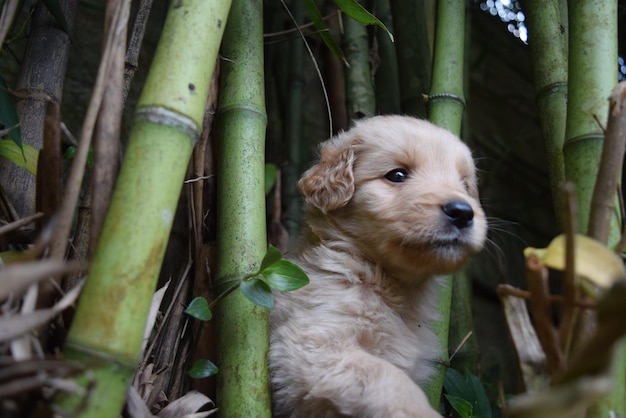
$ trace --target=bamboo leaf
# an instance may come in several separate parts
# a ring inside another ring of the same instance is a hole
[[[243,280],[240,285],[241,292],[252,302],[257,305],[271,309],[273,308],[274,304],[273,296],[269,285],[259,278],[254,277],[247,280]]]
[[[348,64],[344,55],[335,39],[332,37],[319,9],[314,0],[305,0],[305,5],[308,11],[310,17],[323,41],[332,53],[343,61],[347,66]]]
[[[59,0],[43,0],[43,3],[61,27],[66,33],[70,31],[62,9],[60,6]]]
[[[19,120],[15,105],[9,92],[8,86],[2,77],[0,75],[0,125],[3,125],[8,131],[5,135],[12,140],[20,149],[22,146],[21,131],[19,125]]]
[[[394,38],[385,25],[377,18],[368,11],[355,0],[336,0],[337,6],[347,15],[351,18],[364,25],[376,25],[386,31],[393,43]]]
[[[21,139],[19,144],[12,140],[0,140],[0,157],[1,157],[25,169],[33,175],[37,175],[37,168],[39,153],[39,151],[33,147],[27,144],[21,143]],[[2,114],[2,110],[0,110],[0,114]]]
[[[268,248],[267,253],[263,259],[260,267],[260,271],[264,270],[268,267],[282,259],[282,255],[279,249],[269,244]]]
[[[218,373],[218,369],[216,365],[209,360],[205,359],[200,359],[195,361],[189,371],[189,375],[193,378],[198,379],[209,377],[214,375]]]
[[[287,260],[281,259],[260,272],[265,277],[265,282],[273,289],[281,291],[291,291],[296,290],[308,284],[309,280],[305,272],[298,266]]]
[[[465,415],[461,414],[461,416],[491,418],[492,414],[491,407],[483,385],[475,375],[469,372],[464,375],[453,369],[448,369],[444,382],[444,387],[451,397],[463,400],[470,405],[470,415]],[[465,404],[459,404],[465,409]]]
[[[473,413],[473,409],[471,404],[462,398],[446,394],[444,395],[452,407],[458,414],[462,418],[470,418],[474,417]]]
[[[184,312],[189,315],[195,318],[203,321],[207,321],[212,318],[212,314],[207,302],[205,298],[201,297],[195,297],[191,302],[187,308]]]

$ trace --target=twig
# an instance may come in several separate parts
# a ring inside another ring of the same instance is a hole
[[[612,213],[614,209],[615,196],[621,171],[626,145],[626,113],[623,109],[626,98],[626,82],[620,82],[613,90],[609,98],[610,102],[609,114],[598,174],[593,193],[590,211],[589,228],[589,236],[606,245],[608,240]]]
[[[55,234],[50,250],[50,258],[64,258],[68,244],[68,238],[72,225],[73,215],[77,205],[92,137],[98,113],[102,104],[103,96],[109,76],[110,62],[115,36],[119,36],[124,33],[128,18],[130,0],[115,3],[117,7],[111,30],[105,42],[103,53],[94,88],[82,128],[80,139],[67,182],[65,191],[66,195],[62,202],[56,227]]]
[[[0,227],[0,236],[7,233],[19,228],[27,225],[42,217],[44,213],[38,212],[32,215],[15,221]]]
[[[564,186],[566,215],[565,216],[565,232],[566,240],[565,267],[563,281],[563,297],[566,302],[561,309],[561,319],[559,330],[560,347],[563,353],[568,354],[570,349],[574,326],[578,315],[578,310],[572,303],[578,299],[578,288],[575,264],[575,244],[577,213],[574,185],[567,182]]]
[[[138,61],[142,43],[148,19],[152,6],[153,0],[141,0],[135,18],[130,36],[128,42],[128,47],[126,57],[126,64],[124,72],[123,102],[126,102],[131,83],[138,68]]]
[[[473,332],[469,331],[461,341],[450,356],[448,362],[451,364],[452,360],[469,339],[472,336]]]
[[[589,300],[576,300],[571,303],[567,301],[560,295],[548,295],[547,298],[550,303],[562,305],[566,304],[570,304],[579,308],[586,309],[596,309],[596,302]],[[506,295],[513,296],[522,299],[529,300],[532,296],[530,292],[512,286],[510,285],[502,284],[497,286],[496,290],[499,296]]]
[[[270,38],[285,35],[291,34],[296,32],[300,32],[304,29],[314,26],[314,22],[309,22],[311,23],[304,24],[293,28],[266,34],[263,35],[264,38]],[[337,16],[338,12],[335,12],[330,14],[323,17],[322,19],[325,21]],[[315,31],[311,33],[318,33]]]
[[[558,335],[551,321],[550,306],[548,298],[549,292],[547,284],[548,273],[546,267],[540,264],[539,260],[535,254],[530,254],[527,258],[526,272],[529,289],[531,294],[530,305],[534,320],[534,326],[540,343],[546,356],[548,368],[552,376],[562,371],[565,367],[565,358],[558,341]]]

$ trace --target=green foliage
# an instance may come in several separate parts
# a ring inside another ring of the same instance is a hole
[[[338,57],[347,65],[348,65],[343,53],[336,41],[331,35],[319,9],[314,0],[305,0],[305,5],[308,11],[310,17],[323,41],[329,49],[333,55]]]
[[[76,154],[77,150],[78,149],[74,146],[70,146],[65,150],[64,154],[64,158],[69,159],[67,160],[72,160]],[[88,150],[87,165],[90,169],[91,168],[93,167],[93,163],[94,159],[93,154],[93,148],[90,147],[89,152]]]
[[[305,0],[305,4],[310,17],[320,36],[325,44],[334,55],[341,59],[346,66],[349,66],[342,51],[334,38],[330,35],[329,30],[325,22],[321,13],[314,0]],[[383,29],[389,36],[392,42],[394,41],[393,35],[379,19],[368,11],[356,0],[336,0],[337,5],[341,11],[354,20],[364,25],[376,25]]]
[[[202,297],[195,297],[191,302],[187,308],[184,312],[189,315],[195,318],[204,321],[209,321],[212,317],[212,313],[209,307],[208,303],[206,299]]]
[[[364,25],[376,25],[383,29],[389,36],[392,41],[394,41],[393,35],[389,31],[385,25],[377,18],[369,12],[355,0],[336,0],[337,6],[347,15],[351,18]]]
[[[280,291],[291,291],[296,290],[308,284],[309,280],[305,272],[299,267],[290,261],[283,259],[280,250],[270,245],[258,271],[236,281],[232,286],[217,297],[210,305],[204,297],[195,297],[184,312],[191,317],[204,321],[209,321],[213,317],[211,309],[217,302],[238,288],[246,298],[255,304],[269,309],[273,309],[274,303],[272,289]],[[218,368],[208,360],[202,359],[195,361],[188,374],[193,378],[203,378],[217,374]]]
[[[209,377],[214,375],[218,373],[218,369],[216,365],[209,360],[205,359],[199,359],[194,362],[191,368],[188,373],[193,378],[199,379]]]
[[[445,397],[453,408],[461,418],[492,418],[493,416],[491,404],[484,388],[478,377],[466,370],[464,375],[455,370],[450,368],[446,374],[444,382],[444,387],[446,391]]]
[[[21,147],[13,141],[9,139],[4,140],[0,140],[0,157],[1,157],[25,169],[35,176],[37,174],[37,170],[39,151],[35,148],[27,144],[22,143]]]
[[[241,281],[239,287],[242,293],[252,302],[257,305],[270,309],[272,309],[274,305],[273,296],[271,292],[271,289],[267,283],[257,277],[254,277]]]
[[[279,291],[294,291],[308,284],[309,280],[306,274],[300,267],[289,261],[282,258],[280,250],[270,245],[266,254],[261,263],[259,270],[239,280],[231,287],[219,296],[210,304],[202,297],[197,297],[193,299],[185,311],[185,313],[197,319],[205,321],[212,319],[211,306],[233,291],[238,287],[243,294],[254,304],[271,309],[274,305],[272,289]]]

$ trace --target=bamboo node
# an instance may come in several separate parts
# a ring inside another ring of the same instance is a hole
[[[427,98],[429,102],[434,102],[440,100],[450,100],[455,101],[459,103],[464,107],[466,106],[466,102],[464,98],[452,93],[438,93],[436,94],[431,94],[427,96]]]
[[[135,113],[135,123],[143,121],[169,126],[183,131],[191,140],[194,147],[200,137],[200,130],[197,124],[190,118],[174,111],[160,106],[145,106],[137,109]]]

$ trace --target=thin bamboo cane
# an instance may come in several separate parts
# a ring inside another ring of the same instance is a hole
[[[463,113],[465,105],[463,86],[464,75],[465,31],[465,11],[466,5],[463,0],[440,0],[438,7],[433,72],[432,88],[429,98],[430,120],[435,124],[445,128],[458,135],[460,134]],[[433,407],[438,407],[448,362],[448,338],[453,280],[453,276],[449,276],[441,290],[436,304],[439,308],[441,319],[433,325],[433,329],[438,339],[441,357],[435,369],[435,373],[424,389]],[[469,293],[461,302],[469,306]],[[466,280],[465,276],[456,279]]]
[[[262,0],[234,0],[225,34],[221,53],[225,59],[222,66],[221,92],[217,118],[220,133],[217,202],[217,240],[218,250],[217,273],[217,289],[232,286],[232,279],[242,278],[258,267],[267,250],[264,183],[264,171],[265,131],[267,122],[265,107],[262,18],[263,4]],[[217,400],[221,417],[271,417],[267,353],[269,345],[268,309],[254,305],[238,290],[224,298],[217,307],[215,318],[218,331],[218,377]]]
[[[362,24],[345,15],[344,14],[343,19],[344,31],[341,42],[345,57],[349,65],[345,70],[346,84],[346,103],[348,120],[349,124],[354,121],[361,118],[375,115],[375,97],[372,82],[369,54],[369,44],[367,32],[367,28]]]
[[[617,4],[611,0],[593,2],[574,0],[569,3],[569,56],[568,69],[569,75],[566,132],[566,136],[563,150],[565,161],[566,178],[575,184],[579,207],[579,231],[586,234],[590,210],[590,204],[599,164],[604,133],[602,124],[607,120],[608,111],[607,100],[611,91],[617,82]],[[612,234],[609,243],[615,243],[620,236]],[[617,224],[614,224],[613,231],[618,231]]]
[[[434,13],[432,13],[432,2],[428,1],[398,0],[390,0],[391,9],[394,23],[394,33],[396,41],[396,52],[398,63],[398,72],[400,83],[401,104],[402,112],[418,117],[425,118],[427,113],[423,98],[424,94],[428,93],[431,84],[432,42],[432,34],[428,28],[434,19]]]
[[[398,66],[396,50],[396,45],[391,40],[385,31],[376,28],[376,41],[377,48],[373,48],[376,53],[374,60],[373,68],[375,83],[376,105],[377,113],[382,114],[397,114],[401,113],[400,97],[401,97],[398,73]],[[393,34],[394,29],[389,0],[374,0],[374,13],[385,25]]]
[[[562,187],[565,181],[565,172],[563,150],[567,109],[567,42],[565,26],[561,20],[561,11],[559,5],[559,0],[543,1],[539,0],[528,0],[525,9],[530,35],[529,43],[533,62],[533,72],[535,83],[538,113],[547,152],[548,162],[548,169],[556,218],[564,225],[565,202]]]
[[[200,132],[212,72],[230,6],[230,1],[189,0],[185,2],[172,2],[146,84],[138,103],[135,123],[96,253],[64,349],[64,357],[85,363],[89,371],[77,378],[77,383],[90,388],[83,396],[72,394],[57,398],[56,405],[70,411],[77,417],[117,417],[121,411],[129,381],[140,357],[144,329],[151,301],[193,144]]]

